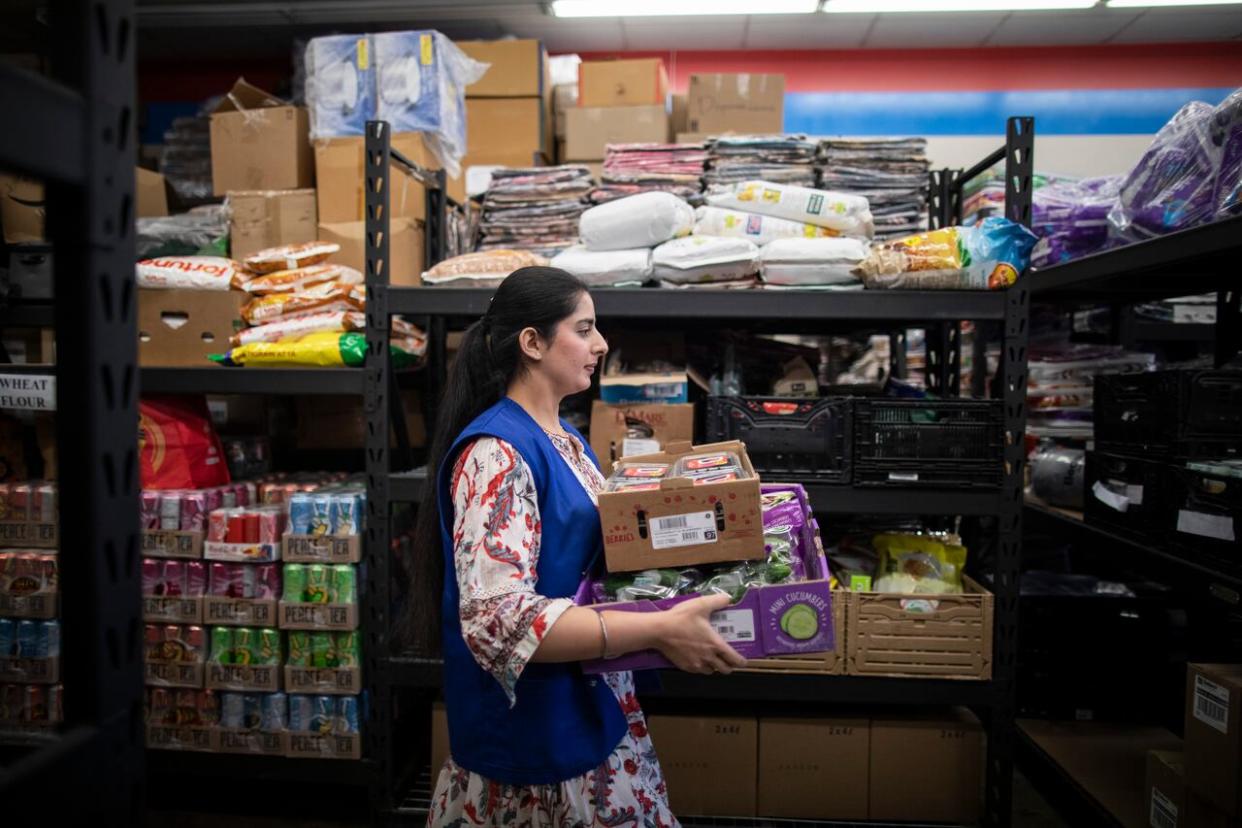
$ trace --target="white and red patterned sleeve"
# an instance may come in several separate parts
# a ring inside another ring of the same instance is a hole
[[[459,608],[463,637],[479,665],[493,675],[505,691],[511,706],[516,703],[515,690],[517,681],[548,630],[573,603],[572,599],[550,599],[535,592],[541,530],[535,482],[524,460],[509,443],[492,437],[480,437],[463,449],[456,462],[451,482],[454,505],[453,549],[460,600]]]

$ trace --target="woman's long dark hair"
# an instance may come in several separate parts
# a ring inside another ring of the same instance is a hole
[[[521,331],[532,327],[546,340],[551,340],[559,323],[572,314],[587,287],[579,278],[553,267],[525,267],[513,272],[497,288],[485,315],[467,329],[450,369],[435,423],[428,468],[428,483],[417,518],[410,608],[413,644],[419,651],[433,653],[440,649],[440,610],[445,573],[437,495],[438,472],[456,438],[477,416],[501,399],[523,366],[518,340]]]

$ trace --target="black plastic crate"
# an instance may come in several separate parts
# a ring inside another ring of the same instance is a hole
[[[854,400],[854,484],[866,486],[980,489],[1000,488],[1004,477],[1004,412],[1000,400],[935,400]]]
[[[1171,469],[1166,461],[1099,451],[1087,451],[1084,478],[1084,516],[1087,522],[1104,526],[1125,535],[1158,538],[1166,533],[1169,525],[1170,505],[1166,488]]]
[[[745,442],[752,465],[761,476],[773,479],[784,477],[847,484],[851,480],[850,403],[849,398],[821,398],[813,399],[743,396],[739,397],[709,397],[707,403],[706,429],[708,442],[739,440]]]
[[[1186,458],[1217,457],[1242,453],[1242,371],[1180,369],[1152,372],[1100,375],[1095,378],[1094,397],[1094,435],[1097,448],[1114,452]]]
[[[1211,462],[1204,461],[1190,465],[1170,467],[1168,479],[1168,498],[1170,502],[1169,529],[1168,536],[1174,548],[1186,557],[1233,574],[1242,574],[1242,497],[1242,477],[1223,471],[1210,471]]]

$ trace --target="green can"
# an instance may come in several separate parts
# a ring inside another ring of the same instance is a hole
[[[336,645],[332,633],[313,633],[311,637],[311,666],[318,669],[338,667],[338,659],[336,651]]]
[[[254,629],[246,627],[238,627],[233,630],[232,663],[238,665],[251,665],[257,663],[258,647],[257,635]]]
[[[226,665],[232,663],[233,635],[232,629],[227,627],[213,627],[211,631],[209,660],[215,663]]]
[[[330,567],[319,564],[312,564],[306,567],[306,577],[305,596],[303,600],[313,603],[329,603],[331,588]]]
[[[360,666],[360,650],[358,633],[354,631],[342,632],[336,634],[336,649],[339,667],[350,668]]]
[[[288,665],[298,667],[309,667],[311,663],[311,633],[304,631],[289,631]]]
[[[263,665],[276,665],[280,663],[281,657],[281,647],[279,630],[271,628],[261,628],[258,633],[258,654],[255,663]]]
[[[332,582],[332,603],[349,604],[357,603],[357,587],[356,570],[352,565],[344,564],[333,565],[331,574]]]
[[[301,602],[305,600],[305,595],[307,580],[306,566],[302,564],[285,564],[283,574],[283,597],[285,601],[294,602]]]

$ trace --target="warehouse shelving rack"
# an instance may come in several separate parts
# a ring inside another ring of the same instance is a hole
[[[135,31],[132,0],[92,3],[58,0],[50,5],[55,80],[0,66],[0,105],[22,114],[21,123],[0,134],[0,168],[42,178],[47,184],[49,235],[53,241],[55,302],[4,309],[0,322],[16,327],[56,326],[58,362],[44,369],[56,377],[57,443],[61,467],[59,496],[63,641],[65,723],[53,741],[30,741],[24,751],[6,745],[6,765],[0,772],[0,793],[9,819],[130,826],[140,823],[144,800],[142,629],[139,572],[136,327],[133,230],[135,127]]]
[[[638,289],[592,289],[600,320],[635,324],[715,327],[742,324],[750,328],[813,331],[837,329],[892,331],[907,325],[946,323],[944,337],[929,363],[933,386],[956,394],[960,346],[954,333],[960,320],[986,321],[999,327],[1004,340],[1001,380],[1006,435],[1006,473],[1001,490],[989,493],[905,491],[808,485],[815,510],[834,513],[951,514],[990,516],[996,519],[996,552],[990,586],[996,598],[992,681],[982,682],[842,676],[738,674],[727,677],[702,677],[667,671],[661,675],[663,698],[691,700],[784,701],[894,705],[951,704],[973,706],[988,731],[985,816],[988,825],[1005,826],[1010,822],[1017,617],[1017,587],[1022,531],[1023,438],[1026,415],[1026,354],[1029,312],[1029,283],[1024,279],[1007,291],[903,291],[858,293],[690,291]],[[387,213],[383,208],[391,151],[387,126],[372,123],[367,136],[368,339],[373,352],[386,342],[387,313],[431,317],[429,383],[432,394],[445,383],[444,345],[449,322],[470,322],[486,311],[491,289],[371,287],[372,270],[382,271],[387,251],[370,240],[387,238]],[[1034,135],[1034,119],[1023,117],[1008,119],[1005,145],[968,172],[941,171],[932,198],[933,224],[950,224],[964,183],[1002,161],[1005,165],[1006,216],[1029,225]],[[370,504],[420,501],[427,491],[425,469],[388,474],[384,463],[368,444]],[[390,687],[434,691],[441,686],[441,662],[422,654],[396,653],[381,668]],[[389,814],[396,823],[425,818],[426,801],[405,795],[411,780],[392,777]],[[368,424],[369,433],[385,434],[383,414]],[[383,574],[373,568],[367,582]],[[382,549],[368,538],[368,549]]]

